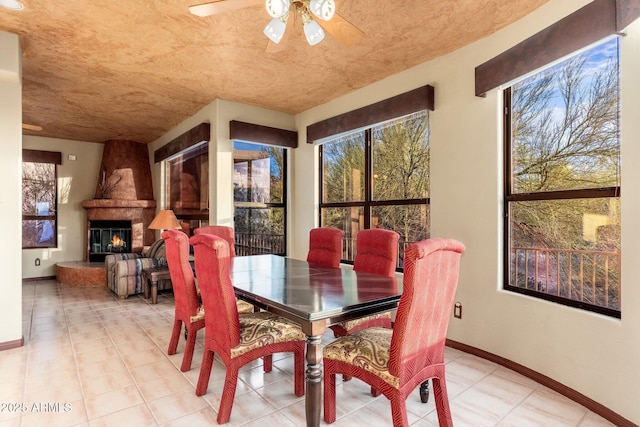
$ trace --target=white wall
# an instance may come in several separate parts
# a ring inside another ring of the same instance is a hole
[[[55,263],[69,261],[81,261],[85,259],[87,234],[86,211],[81,205],[82,200],[89,200],[94,198],[104,144],[29,136],[23,136],[23,148],[48,151],[58,151],[62,153],[62,164],[58,166],[58,244],[56,248],[23,249],[22,254],[22,278],[29,278],[56,276]],[[76,161],[68,160],[69,153],[76,155]],[[35,258],[40,258],[40,266],[35,266]]]
[[[637,119],[640,101],[640,22],[633,23],[622,41],[622,229],[622,282],[623,289],[622,320],[615,319],[508,292],[502,291],[502,233],[501,229],[502,181],[501,93],[497,90],[490,91],[486,98],[474,97],[474,68],[491,58],[588,3],[584,0],[552,0],[540,9],[504,30],[444,57],[418,66],[296,116],[296,123],[299,130],[315,122],[427,84],[435,87],[435,110],[431,116],[431,235],[456,238],[465,243],[467,248],[462,260],[461,275],[457,296],[464,308],[463,319],[450,322],[449,338],[504,357],[550,377],[576,390],[636,423],[640,423],[640,407],[637,403],[640,389],[640,287],[635,285],[640,279],[637,263],[637,243],[640,239],[640,228],[635,224],[640,215],[640,169],[634,166],[640,163],[640,123]],[[302,259],[306,253],[309,228],[317,225],[317,176],[309,171],[316,171],[317,148],[305,145],[301,131],[301,147],[294,152],[292,228],[289,235],[295,236],[291,255]]]
[[[0,305],[2,316],[0,323],[0,344],[9,343],[13,345],[22,338],[22,297],[21,274],[19,269],[21,253],[21,186],[22,132],[21,128],[22,114],[22,105],[21,66],[19,40],[16,35],[0,31],[0,93],[2,97],[0,104],[0,143],[3,147],[0,160],[0,222],[3,226],[2,237],[3,250],[0,259],[0,269],[2,273]]]

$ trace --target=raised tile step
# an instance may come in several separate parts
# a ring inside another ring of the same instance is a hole
[[[69,261],[71,262],[62,262],[56,264],[56,277],[58,282],[63,284],[75,286],[106,286],[106,272],[104,262]]]

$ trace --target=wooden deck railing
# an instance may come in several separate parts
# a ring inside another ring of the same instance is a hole
[[[241,256],[254,255],[271,253],[276,254],[285,254],[285,246],[284,235],[238,233],[237,231],[235,234],[235,243],[236,255]],[[348,261],[353,261],[355,256],[356,248],[356,238],[345,238],[343,241],[343,250],[342,259]],[[404,251],[412,242],[400,242],[399,245],[397,267],[403,268]]]
[[[285,248],[285,239],[283,234],[259,234],[241,233],[235,232],[235,248],[237,256],[242,256],[266,254],[284,255],[286,253]]]
[[[511,260],[511,272],[510,285],[573,300],[616,310],[620,310],[620,252],[517,247],[512,249]]]

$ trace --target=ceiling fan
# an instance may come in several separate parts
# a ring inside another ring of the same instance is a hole
[[[336,13],[335,0],[217,0],[188,7],[191,13],[202,17],[226,13],[235,10],[260,4],[264,4],[267,12],[272,18],[265,28],[263,33],[270,39],[269,43],[279,44],[286,32],[287,24],[299,16],[302,22],[305,35],[308,43],[313,46],[323,40],[325,31],[347,46],[355,45],[365,34],[358,28]],[[268,45],[267,50],[273,50]]]

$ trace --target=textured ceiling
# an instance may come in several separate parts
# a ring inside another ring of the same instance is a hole
[[[491,34],[536,9],[549,0],[336,0],[338,13],[366,34],[356,46],[346,47],[329,35],[318,45],[311,47],[306,43],[299,21],[278,53],[266,53],[267,38],[261,32],[270,19],[262,6],[254,6],[206,18],[191,15],[187,7],[199,1],[177,0],[22,0],[26,7],[21,11],[11,11],[0,7],[0,29],[20,35],[23,52],[23,122],[43,127],[41,132],[24,130],[25,134],[94,142],[117,138],[149,143],[217,98],[259,106],[291,114],[296,114],[411,67],[445,54]]]

